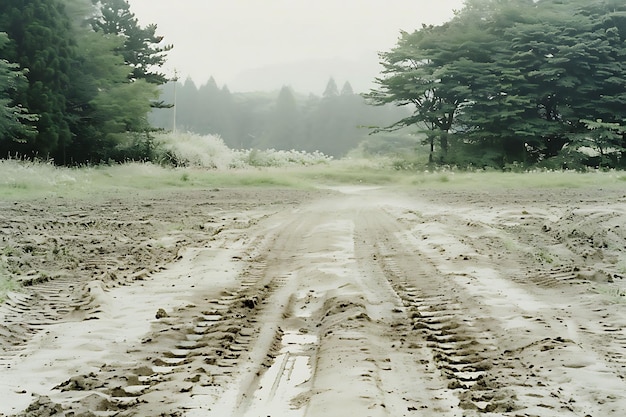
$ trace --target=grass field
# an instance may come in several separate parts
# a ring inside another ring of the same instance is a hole
[[[307,188],[326,185],[352,184],[402,186],[417,188],[483,189],[488,188],[573,188],[596,187],[626,187],[626,173],[613,171],[607,172],[543,171],[519,173],[477,171],[473,172],[448,170],[433,172],[412,172],[395,170],[390,165],[378,162],[347,160],[332,161],[312,166],[266,167],[252,167],[225,169],[208,169],[199,167],[170,168],[148,163],[130,163],[118,165],[77,168],[56,167],[49,163],[2,160],[0,164],[0,199],[28,199],[53,195],[74,198],[81,198],[109,192],[117,192],[125,190],[146,191],[168,190],[173,188],[198,189],[210,187],[284,187]]]
[[[626,172],[537,171],[524,173],[439,169],[434,171],[398,169],[409,165],[400,157],[381,157],[377,159],[348,159],[336,160],[318,152],[308,153],[300,151],[266,150],[230,150],[218,136],[203,136],[191,133],[160,133],[155,136],[155,159],[171,163],[163,165],[133,162],[122,164],[75,168],[57,167],[50,163],[13,160],[0,160],[0,199],[24,199],[60,195],[72,198],[89,198],[111,192],[118,193],[127,190],[152,192],[174,188],[199,189],[210,187],[279,187],[311,188],[316,186],[350,184],[405,186],[416,188],[515,188],[626,187]],[[172,168],[171,162],[183,167]]]

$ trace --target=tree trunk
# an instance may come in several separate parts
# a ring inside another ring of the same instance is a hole
[[[432,136],[430,136],[429,140],[430,144],[429,162],[429,166],[433,164],[434,150],[434,137]]]

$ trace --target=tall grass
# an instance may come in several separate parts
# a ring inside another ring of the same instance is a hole
[[[175,188],[236,187],[312,187],[320,185],[358,184],[404,186],[414,188],[479,189],[498,188],[547,188],[626,187],[626,173],[613,171],[598,171],[583,173],[572,171],[538,171],[523,173],[487,171],[462,171],[451,169],[440,169],[433,171],[419,171],[398,163],[397,158],[360,158],[336,160],[317,152],[262,150],[231,150],[218,137],[171,133],[158,135],[155,140],[157,160],[161,163],[133,162],[115,165],[88,166],[79,168],[56,167],[52,163],[11,160],[0,160],[0,199],[20,199],[59,195],[76,198],[91,198],[95,195],[133,191],[155,191]]]
[[[7,276],[0,275],[0,303],[4,302],[9,292],[16,291],[19,289],[19,286],[15,280]]]
[[[425,172],[413,177],[410,182],[415,187],[438,188],[487,189],[503,188],[508,189],[539,188],[585,188],[622,187],[626,188],[620,172],[611,171],[607,172],[597,171],[583,173],[576,171],[561,171],[540,170],[521,173],[490,171],[477,171],[473,172],[461,171],[435,172],[431,173]]]
[[[8,293],[12,291],[16,291],[19,287],[18,283],[12,278],[5,264],[4,260],[0,258],[0,304],[5,300]]]

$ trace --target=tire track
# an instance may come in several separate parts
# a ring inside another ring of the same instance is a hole
[[[73,320],[77,321],[88,320],[98,307],[90,293],[89,285],[69,278],[58,278],[26,287],[24,292],[18,293],[14,292],[7,295],[7,300],[0,307],[0,316],[3,320],[0,324],[0,345],[3,349],[0,353],[0,365],[6,365],[14,355],[19,354],[23,349],[25,345],[33,336],[47,327],[64,320]]]
[[[217,286],[201,285],[184,296],[185,305],[160,311],[142,340],[124,345],[127,353],[92,371],[72,376],[56,387],[52,401],[39,397],[30,408],[58,415],[158,415],[162,416],[315,417],[349,409],[351,414],[374,416],[477,416],[481,415],[542,416],[622,415],[626,338],[624,317],[612,294],[599,294],[604,288],[586,274],[594,272],[591,264],[577,270],[575,266],[543,263],[530,252],[514,253],[529,237],[523,227],[540,227],[543,217],[525,213],[532,226],[518,224],[519,211],[512,210],[503,217],[511,250],[488,253],[502,244],[497,223],[468,221],[470,210],[457,217],[449,207],[445,215],[426,216],[371,192],[338,196],[254,220],[231,212],[202,222],[203,233],[217,233],[219,237],[198,261],[216,266],[193,269],[209,280],[234,265]],[[41,296],[58,296],[58,307],[32,317],[44,331],[60,321],[101,316],[96,303],[107,285],[73,286],[81,307],[70,312],[63,305],[69,291],[62,295],[49,281],[36,283],[43,288]],[[12,294],[2,314],[18,314],[37,301],[28,293]],[[128,282],[129,290],[145,284],[139,279]],[[105,272],[111,259],[103,255],[101,272]],[[234,222],[231,229],[220,227],[219,221]],[[87,266],[101,269],[95,256]],[[186,253],[180,265],[192,265]],[[20,341],[11,355],[19,355]],[[181,285],[199,281],[181,279]],[[540,241],[549,247],[550,237]]]
[[[0,271],[14,278],[20,289],[9,295],[7,302],[0,305],[0,364],[6,364],[44,327],[53,323],[88,320],[99,308],[90,291],[94,281],[101,281],[106,289],[135,284],[162,270],[164,266],[180,258],[179,252],[193,241],[195,245],[213,241],[224,231],[248,229],[269,214],[265,211],[246,212],[249,202],[230,199],[239,192],[214,190],[183,197],[187,204],[180,205],[176,193],[159,197],[151,196],[131,205],[128,198],[96,199],[92,201],[74,201],[75,206],[69,209],[66,200],[50,198],[35,205],[23,202],[0,203],[5,214],[1,225],[2,237],[0,244]],[[241,206],[243,212],[223,213],[219,205],[224,198],[228,206]]]
[[[413,322],[417,314],[409,308],[407,302],[410,298],[397,283],[397,277],[392,277],[390,273],[391,258],[398,254],[395,250],[385,251],[380,248],[393,242],[395,229],[385,221],[389,220],[388,215],[379,207],[359,211],[357,222],[357,232],[355,236],[356,250],[362,276],[360,280],[368,290],[368,297],[375,300],[389,300],[380,314],[375,316],[379,329],[372,332],[382,335],[378,342],[379,359],[376,363],[381,380],[382,401],[386,406],[386,411],[389,416],[435,415],[445,416],[460,416],[463,412],[453,390],[449,388],[447,379],[441,375],[436,365],[435,354],[429,347],[425,335],[415,331]]]
[[[611,345],[609,350],[618,360],[613,362],[619,367],[621,345],[609,339],[589,339],[579,327],[591,314],[584,309],[587,303],[599,302],[597,297],[580,293],[588,284],[584,274],[593,274],[593,269],[586,270],[564,267],[534,270],[523,278],[521,274],[513,277],[514,286],[498,276],[502,271],[510,271],[513,264],[526,258],[513,254],[510,259],[488,257],[472,247],[475,230],[464,227],[466,220],[452,215],[438,218],[439,226],[421,225],[409,233],[398,230],[397,237],[388,250],[391,259],[395,250],[413,247],[418,254],[424,245],[413,243],[421,239],[419,231],[438,231],[446,235],[436,240],[449,242],[448,246],[433,249],[428,247],[422,258],[412,255],[420,265],[414,269],[402,262],[399,274],[396,265],[387,267],[396,276],[409,276],[417,270],[419,276],[403,283],[413,293],[426,287],[424,283],[435,283],[445,294],[440,301],[446,306],[457,304],[463,309],[443,312],[457,318],[452,327],[467,329],[466,317],[468,312],[475,314],[472,325],[481,337],[487,332],[491,341],[489,354],[482,354],[475,359],[484,375],[476,374],[480,379],[469,388],[459,392],[462,407],[475,408],[479,413],[497,409],[503,412],[517,410],[539,415],[615,415],[622,402],[612,393],[620,390],[623,383],[612,375],[607,365],[606,354],[597,355],[598,350]],[[455,338],[459,335],[438,334],[427,322],[421,322],[435,349],[441,349],[442,336]],[[603,390],[588,392],[583,381],[596,379],[603,381]],[[459,368],[446,363],[441,371],[448,375],[456,375]],[[575,304],[577,309],[554,301],[561,298]],[[506,349],[499,346],[519,346],[529,339],[531,344],[512,349]],[[519,329],[518,341],[508,329]],[[528,266],[520,262],[519,271],[529,270]],[[419,278],[425,264],[430,271]],[[606,329],[614,329],[620,325],[607,323]],[[471,268],[463,265],[464,260],[471,260]],[[462,379],[455,378],[461,386],[468,383]],[[437,251],[446,253],[445,258],[437,255]],[[505,316],[499,317],[497,311],[505,311]],[[538,335],[555,335],[543,339]],[[388,242],[383,240],[382,251]],[[471,364],[469,370],[477,370]]]
[[[375,215],[369,216],[370,222],[368,234],[381,237],[375,241],[376,259],[389,283],[401,301],[404,313],[411,324],[406,339],[423,342],[428,351],[428,358],[447,382],[446,388],[455,392],[458,401],[455,407],[458,415],[472,409],[481,412],[510,412],[516,408],[512,394],[503,387],[489,385],[487,375],[499,353],[497,342],[492,334],[478,324],[483,317],[473,317],[467,312],[476,310],[470,309],[455,295],[459,291],[432,266],[427,258],[421,256],[410,242],[397,238],[402,235],[402,226],[382,210]]]
[[[450,404],[447,394],[439,392],[439,384],[431,381],[433,371],[423,372],[424,364],[416,360],[422,355],[416,346],[404,347],[398,332],[403,324],[398,318],[393,307],[400,305],[398,298],[380,272],[370,270],[372,235],[365,236],[368,242],[365,246],[355,244],[361,234],[355,218],[360,202],[341,200],[341,210],[327,211],[336,204],[309,208],[301,214],[299,227],[292,227],[293,244],[283,255],[283,264],[294,271],[289,277],[291,297],[285,316],[278,324],[282,331],[280,349],[269,370],[254,383],[249,399],[235,415],[254,417],[270,415],[301,416],[331,413],[339,406],[349,408],[351,413],[375,416],[395,416],[408,415],[427,403],[431,410],[447,415]],[[426,397],[434,393],[442,397],[420,403],[415,397]],[[417,386],[424,387],[432,391],[421,394],[410,388]],[[341,378],[345,383],[337,380],[337,366],[341,366]],[[303,264],[303,256],[308,262]]]
[[[164,312],[158,323],[153,327],[152,335],[144,338],[141,346],[132,354],[135,359],[132,367],[113,364],[102,367],[99,373],[73,378],[55,387],[67,395],[74,394],[76,398],[65,405],[70,412],[78,413],[91,407],[118,415],[156,415],[157,411],[169,415],[194,415],[207,413],[242,370],[254,346],[260,344],[262,323],[258,318],[270,305],[268,301],[274,292],[284,284],[282,280],[269,272],[266,254],[273,246],[281,229],[272,232],[257,235],[249,239],[251,245],[243,248],[240,255],[234,255],[235,260],[244,260],[247,265],[240,274],[238,286],[230,289],[224,289],[218,298],[207,297],[200,294],[197,301],[169,315]],[[263,366],[268,366],[274,355],[276,337],[271,337],[265,348]],[[157,347],[170,345],[166,350]],[[85,391],[93,392],[85,398]]]

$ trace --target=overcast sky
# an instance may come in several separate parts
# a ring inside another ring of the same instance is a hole
[[[174,48],[169,54],[166,72],[173,73],[174,67],[182,78],[189,76],[199,85],[204,84],[212,75],[220,86],[227,84],[231,91],[243,91],[277,89],[284,83],[299,91],[320,93],[329,77],[334,77],[339,85],[349,80],[357,91],[367,90],[371,81],[379,72],[377,52],[390,50],[395,45],[401,30],[412,31],[420,27],[422,23],[439,24],[451,19],[454,9],[462,8],[463,0],[185,0],[129,0],[131,7],[141,24],[157,23],[159,34],[165,36],[165,42],[173,44]]]

